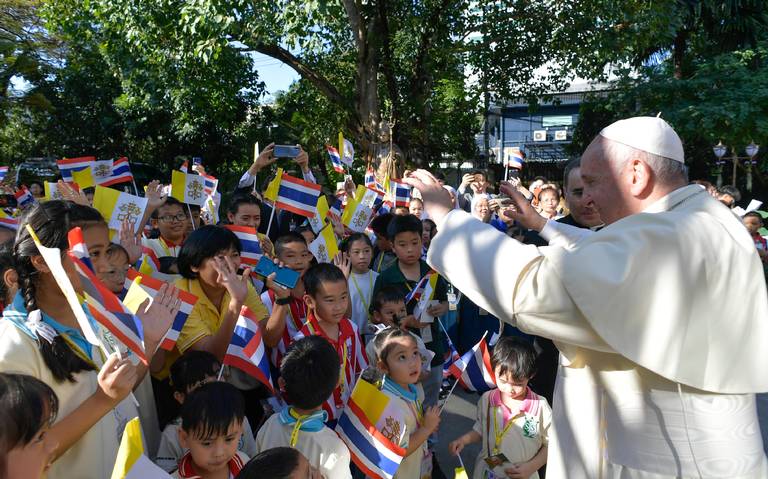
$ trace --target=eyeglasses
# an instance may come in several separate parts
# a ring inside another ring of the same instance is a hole
[[[176,215],[166,215],[159,217],[160,220],[164,222],[181,222],[187,219],[187,215],[182,213],[180,213]]]

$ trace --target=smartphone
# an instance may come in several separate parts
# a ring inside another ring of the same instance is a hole
[[[194,165],[201,165],[202,163],[202,158],[200,157],[193,157],[192,160]]]
[[[281,268],[269,258],[263,255],[256,266],[254,272],[259,275],[265,278],[271,274],[276,272],[275,282],[289,289],[293,289],[296,285],[301,274],[286,267]]]
[[[273,151],[273,156],[280,158],[295,158],[299,155],[301,150],[298,145],[275,145]]]

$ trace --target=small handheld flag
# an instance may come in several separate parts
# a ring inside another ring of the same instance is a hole
[[[481,339],[472,349],[468,351],[449,367],[450,374],[455,377],[462,386],[471,391],[483,392],[496,388],[495,377],[490,360],[490,356],[484,335]]]
[[[80,226],[69,230],[68,237],[70,248],[67,253],[69,257],[73,262],[81,283],[87,306],[93,317],[134,353],[146,365],[148,364],[143,341],[143,330],[141,322],[101,281],[93,272]]]
[[[0,182],[4,181],[6,176],[7,175],[9,171],[9,167],[7,166],[0,166]]]
[[[311,227],[313,231],[316,235],[322,230],[326,223],[326,217],[327,217],[329,208],[326,196],[321,194],[318,198],[316,206],[316,213],[314,217],[308,218],[308,222]]]
[[[72,172],[82,170],[90,166],[96,160],[96,156],[85,156],[87,157],[69,158],[65,158],[56,162],[63,179],[66,182],[73,182]]]
[[[202,207],[205,203],[206,197],[204,179],[201,175],[185,173],[175,170],[172,171],[171,196],[183,203],[190,204],[194,204]]]
[[[201,175],[204,180],[204,191],[206,195],[211,196],[216,192],[218,183],[218,179],[210,175]]]
[[[229,345],[222,364],[237,367],[255,378],[263,384],[274,394],[274,388],[269,367],[269,361],[266,351],[266,347],[263,341],[259,320],[249,308],[243,306],[241,310]]]
[[[411,187],[404,183],[390,178],[390,188],[389,192],[395,207],[408,207],[410,202],[411,194]]]
[[[31,193],[27,188],[27,187],[22,185],[20,189],[17,190],[14,194],[19,208],[23,208],[27,206],[35,203],[35,199]]]
[[[339,252],[337,241],[331,224],[327,224],[320,232],[315,240],[308,247],[319,263],[328,263],[332,261]]]
[[[146,455],[144,445],[139,418],[136,417],[127,422],[124,430],[112,473],[111,479],[170,479],[171,477],[162,469],[151,461]]]
[[[311,217],[315,215],[317,200],[321,193],[321,186],[316,184],[299,179],[283,173],[281,176],[280,184],[275,203],[277,207],[302,216]]]
[[[109,186],[125,182],[130,182],[135,181],[131,171],[129,162],[126,157],[121,157],[113,162],[111,175],[108,179],[99,183],[103,186]]]
[[[18,218],[11,217],[4,211],[0,208],[0,225],[17,231],[19,224]]]
[[[255,266],[262,257],[263,253],[257,232],[254,228],[245,226],[225,225],[224,227],[234,233],[240,241],[242,249],[240,256],[241,265],[245,267],[250,267]]]
[[[343,153],[341,156],[341,162],[349,167],[351,167],[353,163],[354,159],[354,148],[352,144],[349,140],[341,138],[343,139]]]
[[[525,162],[525,156],[523,152],[519,148],[515,148],[507,157],[506,166],[519,169],[523,169]]]
[[[134,229],[134,233],[139,233],[140,221],[144,214],[149,200],[145,197],[141,197],[133,195],[110,188],[100,186],[96,186],[93,201],[93,207],[98,210],[107,221],[109,228],[116,231],[120,230],[123,220],[129,220],[133,225]]]
[[[342,174],[346,173],[344,167],[341,161],[341,158],[338,150],[334,146],[327,145],[326,148],[334,170],[338,173]]]
[[[135,314],[138,310],[138,306],[148,298],[154,299],[163,285],[168,283],[159,280],[150,276],[144,275],[132,269],[129,269],[126,276],[125,287],[128,291],[123,302],[129,310]],[[178,293],[181,304],[180,308],[173,321],[172,325],[161,342],[160,347],[165,350],[172,350],[188,317],[198,300],[197,296],[179,289]]]
[[[349,200],[342,215],[342,223],[354,232],[364,232],[371,220],[374,214],[375,208],[382,200],[383,194],[375,190],[359,185],[355,194],[355,197]]]

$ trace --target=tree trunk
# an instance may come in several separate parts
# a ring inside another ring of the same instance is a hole
[[[673,44],[673,60],[674,70],[673,74],[675,79],[680,79],[684,78],[684,65],[685,53],[687,46],[688,30],[681,30],[678,31]]]

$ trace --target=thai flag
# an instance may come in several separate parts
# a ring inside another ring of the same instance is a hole
[[[444,361],[443,368],[443,378],[445,379],[451,376],[450,370],[450,366],[457,361],[461,359],[461,357],[458,352],[447,333],[445,335],[449,348],[450,356]]]
[[[380,214],[385,214],[391,212],[393,205],[391,201],[386,200],[381,203],[381,204],[377,210],[377,214],[382,215]]]
[[[272,382],[268,358],[262,336],[259,320],[249,308],[242,306],[235,328],[224,358],[223,364],[233,366],[252,376],[266,386],[274,395],[275,391]]]
[[[376,181],[375,173],[372,167],[369,166],[366,170],[364,181],[365,186],[371,189],[378,191],[384,191],[384,187]]]
[[[204,193],[209,196],[212,196],[216,192],[218,181],[215,177],[208,175],[201,175],[204,179]]]
[[[134,178],[130,169],[129,160],[125,157],[121,157],[113,162],[112,171],[110,178],[100,183],[103,186],[109,186],[125,182],[132,182]]]
[[[21,185],[23,186],[14,193],[17,203],[18,207],[22,208],[28,205],[36,203],[33,195],[29,191],[26,186]]]
[[[143,342],[143,328],[140,320],[127,309],[114,293],[107,289],[92,270],[86,245],[83,239],[81,228],[77,227],[69,230],[68,237],[70,248],[66,253],[73,262],[86,298],[86,305],[92,316],[135,354],[144,364],[148,365]]]
[[[449,368],[450,374],[457,378],[460,384],[466,389],[471,391],[484,392],[496,387],[495,376],[491,365],[489,352],[484,336],[473,348],[451,364]]]
[[[329,208],[328,215],[332,218],[338,221],[341,221],[341,217],[343,210],[343,203],[342,199],[337,197],[333,205]]]
[[[179,168],[180,171],[186,174],[187,172],[188,174],[188,162],[189,161],[185,160],[184,161],[180,167]]]
[[[240,256],[241,265],[248,267],[256,265],[261,258],[263,254],[257,233],[254,228],[245,226],[225,225],[224,227],[234,233],[240,241],[242,249]]]
[[[186,321],[194,306],[198,300],[197,296],[183,290],[179,290],[179,299],[181,303],[180,309],[173,321],[171,328],[167,332],[160,345],[161,348],[169,351],[173,349],[178,339],[180,333]],[[124,287],[128,290],[135,280],[139,277],[139,285],[147,294],[153,298],[156,296],[163,284],[169,284],[149,276],[141,274],[133,269],[128,269]]]
[[[408,185],[399,181],[390,179],[390,195],[396,207],[408,207],[410,202],[411,192],[411,187]]]
[[[378,479],[392,479],[406,454],[406,450],[394,443],[380,432],[368,419],[361,406],[356,404],[354,393],[349,399],[345,408],[338,420],[335,431],[348,447],[351,459],[363,472],[368,477]]]
[[[80,171],[90,166],[96,160],[96,156],[85,156],[87,157],[67,158],[61,160],[57,160],[56,162],[63,179],[66,182],[73,182],[72,175],[72,171]]]
[[[299,215],[311,218],[315,216],[317,202],[318,198],[321,193],[321,186],[317,184],[305,181],[283,173],[278,192],[276,206],[283,209]]]
[[[416,285],[406,296],[404,300],[405,304],[407,304],[414,300],[419,301],[424,290],[431,277],[434,272],[430,272],[423,276]]]
[[[511,153],[507,158],[507,166],[513,168],[522,169],[525,163],[525,157],[522,151],[516,150]]]
[[[7,166],[0,166],[0,182],[5,180],[5,178],[7,174],[9,171],[9,167]]]
[[[338,173],[344,174],[345,172],[344,165],[342,164],[340,156],[338,151],[334,146],[327,145],[326,147],[327,151],[332,163],[334,170]]]
[[[0,225],[17,231],[19,224],[19,219],[7,215],[4,211],[0,209]]]

